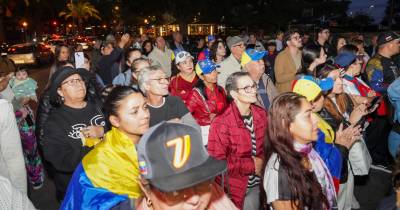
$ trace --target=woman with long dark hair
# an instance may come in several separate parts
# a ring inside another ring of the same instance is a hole
[[[265,151],[267,163],[264,175],[264,188],[266,192],[268,205],[269,203],[274,210],[306,210],[313,210],[334,209],[337,207],[335,190],[332,178],[327,167],[319,155],[313,148],[312,142],[316,141],[318,136],[317,117],[312,114],[312,107],[306,98],[295,93],[290,92],[279,95],[273,102],[269,110],[269,119],[267,135],[268,139],[265,143]]]
[[[71,50],[69,46],[65,44],[61,44],[56,46],[54,55],[55,59],[53,64],[50,68],[49,78],[48,82],[46,86],[47,87],[49,86],[51,82],[50,79],[56,70],[63,66],[65,62],[70,62],[71,56]]]
[[[211,122],[215,117],[218,114],[226,107],[227,103],[226,96],[225,92],[223,88],[217,85],[217,78],[218,72],[216,71],[217,65],[210,60],[206,59],[207,60],[199,61],[195,68],[196,74],[198,75],[199,79],[193,89],[189,94],[188,99],[186,102],[186,105],[199,125],[201,126],[203,139],[203,143],[207,146],[208,136],[208,132]]]
[[[334,37],[332,41],[333,46],[335,51],[335,55],[337,55],[338,54],[340,49],[347,44],[347,41],[345,37],[340,35],[335,37]]]
[[[301,75],[308,75],[315,76],[315,71],[316,69],[321,67],[326,61],[327,56],[323,48],[319,46],[315,45],[308,45],[303,48],[302,53],[301,70],[296,74]]]
[[[221,40],[217,40],[216,43],[215,41],[211,47],[210,54],[210,59],[214,62],[218,64],[222,62],[227,56],[226,44]]]
[[[342,74],[340,70],[333,66],[329,65],[326,65],[317,72],[317,76],[321,79],[329,77],[334,80],[334,85],[331,91],[329,91],[326,95],[322,111],[320,113],[321,116],[336,132],[339,128],[340,124],[347,126],[352,126],[363,125],[365,120],[365,116],[375,110],[377,106],[372,109],[368,109],[368,104],[366,99],[357,100],[353,97],[354,99],[344,92]],[[371,162],[371,158],[368,152],[364,153],[356,148],[365,147],[364,139],[358,139],[349,149],[349,158],[347,182],[341,184],[339,188],[338,203],[339,209],[350,210],[352,206],[356,206],[358,203],[353,193],[354,187],[354,175],[367,175],[369,170],[369,163]]]
[[[151,52],[153,49],[153,44],[151,40],[147,40],[143,42],[142,47],[142,51],[143,55],[148,56]]]
[[[104,140],[97,144],[95,148],[86,155],[78,165],[70,182],[66,196],[60,209],[100,209],[110,209],[123,201],[127,201],[134,205],[133,200],[142,196],[138,181],[139,173],[139,163],[137,157],[136,145],[141,137],[149,128],[149,118],[150,116],[145,97],[138,89],[126,86],[117,86],[109,94],[104,104],[106,121],[111,130],[104,135]]]

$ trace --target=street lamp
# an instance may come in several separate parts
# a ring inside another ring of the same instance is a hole
[[[23,28],[22,29],[23,34],[24,33],[25,42],[27,42],[27,31],[28,23],[25,21],[23,21],[22,24]]]
[[[144,23],[147,24],[148,24],[148,20],[146,19],[144,19]]]
[[[114,9],[118,11],[119,10],[119,6],[115,6]]]

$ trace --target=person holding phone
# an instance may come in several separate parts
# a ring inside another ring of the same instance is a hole
[[[341,124],[353,126],[357,126],[360,120],[368,114],[374,111],[377,107],[371,110],[367,110],[368,104],[367,99],[358,105],[355,104],[350,96],[344,92],[342,75],[337,67],[327,64],[325,66],[317,70],[316,75],[321,79],[328,78],[332,78],[334,81],[333,89],[324,94],[326,95],[322,111],[320,113],[321,117],[336,131],[338,131]],[[347,183],[340,184],[339,190],[338,203],[339,209],[344,209],[348,210],[359,205],[353,194],[354,186],[354,170],[350,170],[350,164],[347,165],[348,169],[350,173],[348,173]],[[363,156],[363,154],[360,154],[359,160],[366,162],[371,159],[370,155]],[[355,143],[365,145],[364,140],[360,139]],[[353,154],[352,150],[354,146],[349,149],[349,154]],[[351,164],[353,168],[355,165]]]
[[[370,151],[374,164],[375,165],[388,166],[391,158],[388,149],[388,138],[390,130],[390,123],[388,119],[389,112],[387,99],[383,98],[381,93],[375,91],[363,81],[360,77],[362,66],[361,67],[363,61],[357,56],[355,52],[348,51],[346,52],[342,52],[337,55],[335,59],[335,66],[341,68],[345,71],[343,78],[343,86],[344,92],[348,94],[357,102],[368,100],[369,106],[369,112],[373,113],[365,117],[368,123],[365,134],[365,140]],[[378,107],[375,112],[371,112],[375,105],[376,102]]]

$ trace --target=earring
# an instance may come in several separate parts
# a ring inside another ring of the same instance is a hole
[[[61,99],[64,103],[64,97],[61,97]]]
[[[146,203],[147,207],[152,207],[152,201],[150,199],[146,199]]]

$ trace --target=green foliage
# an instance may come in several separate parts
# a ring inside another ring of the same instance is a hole
[[[78,19],[78,21],[87,20],[90,18],[94,18],[100,20],[101,20],[100,14],[98,10],[89,2],[85,0],[80,0],[71,4],[72,3],[68,3],[65,9],[59,13],[59,16],[68,19],[73,17]]]

